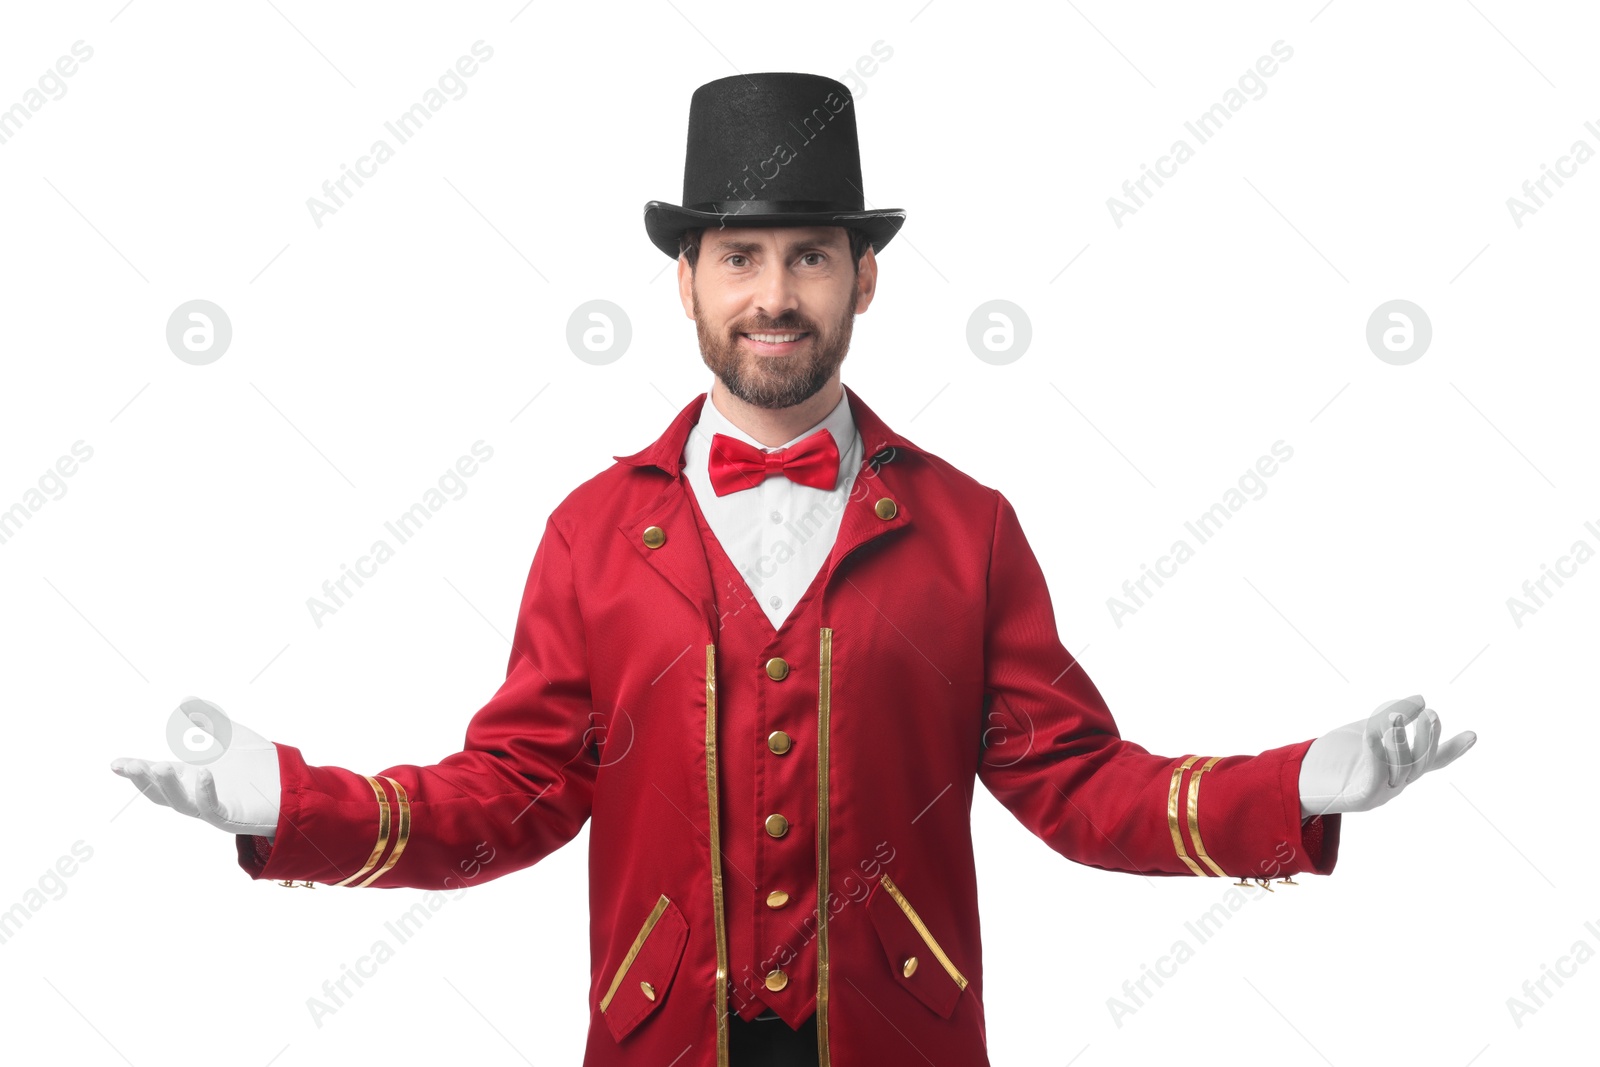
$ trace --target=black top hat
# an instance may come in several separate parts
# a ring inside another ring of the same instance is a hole
[[[903,209],[865,210],[853,97],[846,85],[827,77],[801,73],[757,73],[727,77],[699,86],[691,99],[681,207],[654,200],[645,204],[645,226],[650,240],[671,258],[678,258],[678,238],[685,230],[708,227],[839,225],[861,229],[869,235],[874,252],[882,250],[906,219]]]

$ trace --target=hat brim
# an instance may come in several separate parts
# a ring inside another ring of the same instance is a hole
[[[883,209],[832,212],[736,213],[707,212],[651,200],[645,205],[644,220],[648,237],[655,246],[671,258],[677,259],[679,237],[684,231],[709,227],[842,226],[860,229],[867,234],[875,253],[880,252],[900,229],[907,215],[903,209]]]

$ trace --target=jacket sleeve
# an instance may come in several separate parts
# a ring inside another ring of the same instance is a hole
[[[1072,860],[1102,869],[1147,874],[1274,878],[1305,872],[1329,874],[1337,861],[1340,815],[1301,818],[1297,775],[1310,740],[1248,756],[1158,756],[1121,737],[1110,711],[1092,681],[1059,640],[1045,579],[1010,503],[999,492],[987,582],[984,735],[978,774],[992,794],[1047,845]]]
[[[591,814],[597,764],[591,745],[591,702],[584,630],[574,586],[570,544],[551,515],[534,557],[520,607],[506,678],[492,698],[469,720],[463,749],[430,766],[395,765],[372,776],[336,767],[309,766],[295,747],[278,744],[282,792],[275,838],[237,837],[239,864],[255,878],[306,881],[349,886],[456,888],[468,880],[494,878],[533,864],[574,837]],[[369,712],[375,724],[390,713],[380,707]]]

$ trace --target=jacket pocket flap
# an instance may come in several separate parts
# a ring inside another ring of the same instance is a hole
[[[884,873],[867,898],[866,908],[897,981],[941,1017],[949,1019],[968,981],[954,965],[895,883]]]
[[[602,998],[599,1007],[614,1038],[619,1042],[661,1005],[673,981],[687,942],[687,924],[680,909],[663,893],[637,934],[626,955],[617,965],[607,991]]]

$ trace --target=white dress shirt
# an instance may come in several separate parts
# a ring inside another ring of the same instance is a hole
[[[821,421],[780,446],[766,447],[729,421],[708,396],[684,446],[684,470],[702,513],[725,553],[742,576],[776,631],[809,587],[831,551],[852,486],[861,464],[863,447],[842,385],[838,402]],[[708,472],[712,435],[720,432],[768,452],[795,444],[820,429],[829,430],[840,452],[839,478],[831,491],[802,485],[777,472],[756,485],[717,497]]]

